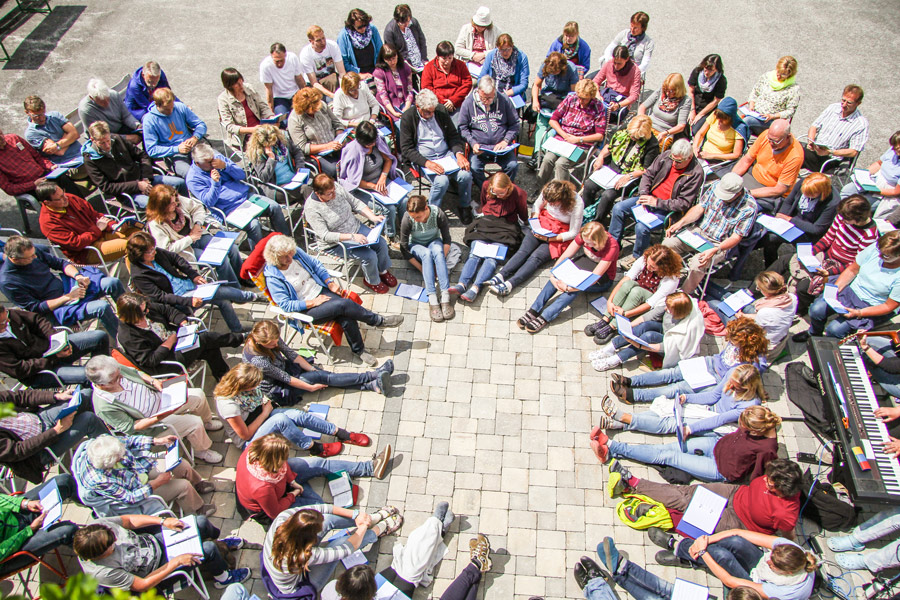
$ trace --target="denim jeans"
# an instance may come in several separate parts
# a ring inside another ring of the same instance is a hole
[[[548,262],[551,258],[549,244],[538,239],[532,234],[530,229],[526,229],[524,238],[518,250],[500,270],[501,275],[514,286],[519,284],[529,277]]]
[[[634,431],[638,431],[651,434],[658,434],[658,435],[675,433],[676,427],[675,415],[662,417],[652,411],[646,411],[639,413],[632,413],[632,419],[631,423],[625,426],[625,430]],[[695,419],[685,418],[685,424],[689,425],[701,419]]]
[[[615,582],[622,587],[636,600],[670,600],[674,585],[649,572],[630,561],[625,560],[614,577]],[[605,599],[605,596],[591,596],[588,600]]]
[[[757,136],[768,129],[773,121],[766,121],[753,116],[741,116],[753,135],[757,135]]]
[[[243,332],[243,326],[233,308],[232,302],[243,303],[251,302],[255,300],[257,296],[253,293],[244,291],[239,288],[224,285],[220,285],[217,289],[210,303],[218,307],[226,324],[231,332],[238,333]]]
[[[359,462],[334,459],[324,459],[316,457],[303,458],[297,457],[288,459],[288,465],[297,476],[294,481],[303,485],[303,493],[295,499],[293,506],[305,506],[324,503],[323,499],[306,483],[313,478],[325,476],[345,470],[351,478],[366,477],[371,477],[374,471],[372,461]]]
[[[608,446],[612,456],[626,458],[647,464],[666,465],[680,469],[703,481],[725,481],[724,477],[719,473],[713,455],[713,448],[720,438],[716,435],[691,436],[686,442],[687,452],[682,452],[678,442],[667,444],[630,444],[611,440]],[[703,455],[694,454],[699,450]]]
[[[178,194],[186,197],[190,195],[184,178],[166,175],[157,175],[152,176],[152,185],[167,185],[176,188]],[[138,208],[145,209],[149,199],[147,195],[142,194],[138,194],[133,196],[134,201]]]
[[[879,367],[867,360],[867,365],[871,374],[873,379],[878,382],[883,389],[895,398],[900,398],[900,374],[890,373]],[[891,348],[892,346],[891,342],[883,338],[869,338],[868,342],[870,346],[881,354],[886,357],[895,357],[896,353]]]
[[[611,288],[614,280],[612,280],[603,275],[598,281],[583,292],[559,292],[552,282],[548,281],[532,305],[531,309],[541,314],[544,319],[549,322],[557,318],[560,313],[568,306],[572,303],[577,296],[582,293],[601,293]],[[556,293],[560,294],[553,298]]]
[[[341,325],[352,352],[359,355],[365,348],[357,322],[361,321],[371,326],[379,326],[383,321],[383,317],[362,307],[349,299],[342,298],[329,290],[323,288],[322,294],[329,296],[331,300],[306,310],[306,314],[313,318],[313,323],[319,324],[334,320]]]
[[[633,196],[615,204],[612,210],[609,230],[609,234],[619,242],[621,242],[626,218],[634,219],[631,210],[637,203],[639,196]],[[635,222],[635,243],[632,252],[633,257],[637,260],[649,246],[651,229],[639,221]],[[649,207],[645,207],[650,212],[657,215],[661,219],[665,219],[665,212]]]
[[[235,583],[228,586],[222,593],[219,600],[248,600],[251,598],[251,594],[247,590],[241,583]]]
[[[476,600],[479,584],[481,580],[481,572],[473,563],[469,562],[456,578],[452,581],[440,598],[440,600]]]
[[[308,573],[310,583],[318,590],[323,589],[333,574],[340,561],[335,561],[327,563],[311,566]],[[323,531],[329,531],[329,529],[346,528],[355,527],[355,522],[349,519],[336,518],[349,523],[339,527],[329,527],[328,523],[337,519],[328,519],[334,515],[325,515],[325,522],[323,526]],[[367,530],[364,536],[360,548],[364,547],[373,543],[377,540],[376,534],[371,530]],[[328,544],[329,547],[343,544],[346,540],[342,538]]]
[[[178,178],[185,179],[191,166],[192,162],[190,155],[180,154],[176,154],[176,155],[165,158],[165,162],[168,168],[176,173]]]
[[[242,260],[236,243],[231,246],[226,258],[221,265],[215,268],[217,279],[229,282],[229,286],[240,288],[238,277],[242,264]],[[203,234],[200,239],[192,244],[193,253],[198,260],[206,247],[212,240],[213,236],[209,234]]]
[[[470,171],[461,169],[449,175],[437,175],[431,176],[431,188],[428,203],[440,207],[443,199],[450,186],[450,179],[451,177],[457,182],[458,192],[458,207],[469,207],[471,203],[471,197],[472,175]]]
[[[203,560],[199,568],[205,573],[212,576],[220,575],[228,569],[228,565],[219,551],[215,542],[219,537],[221,531],[210,522],[206,516],[196,515],[197,529],[202,542]],[[151,533],[155,537],[162,547],[166,547],[161,526],[141,528],[141,532]],[[164,556],[161,565],[166,564]]]
[[[459,284],[467,288],[471,285],[480,286],[492,277],[496,271],[498,260],[491,258],[487,258],[483,259],[470,253],[462,268],[459,280]]]
[[[750,580],[750,571],[757,565],[764,554],[763,550],[740,536],[730,536],[719,541],[708,545],[707,551],[717,564],[727,571],[732,577]],[[689,549],[695,540],[685,538],[679,542],[676,548],[676,555],[696,565],[704,565],[703,560],[695,561],[690,557]]]
[[[633,332],[635,336],[651,344],[662,344],[664,336],[662,332],[662,323],[658,321],[645,321],[633,327]],[[611,342],[617,350],[616,354],[623,363],[632,358],[642,355],[645,351],[639,349],[630,343],[621,335],[617,335]]]
[[[85,319],[98,318],[103,328],[114,340],[117,336],[119,321],[114,309],[106,299],[99,299],[88,302],[85,306]],[[112,277],[103,277],[100,281],[100,287],[103,294],[110,296],[113,300],[117,300],[125,291],[121,282],[118,278]]]
[[[362,390],[367,383],[375,379],[377,375],[376,371],[360,372],[347,372],[337,373],[319,369],[311,371],[305,371],[295,361],[284,364],[284,370],[292,377],[298,378],[310,384],[325,384],[330,387],[341,388],[352,388]],[[291,406],[302,400],[304,391],[279,381],[271,380],[264,380],[263,391],[273,400],[282,402],[282,404]]]
[[[274,109],[273,111],[276,117],[283,114],[289,114],[292,110],[292,97],[285,98],[275,97],[273,100]]]
[[[817,297],[810,307],[808,313],[810,321],[809,333],[814,336],[825,335],[836,338],[843,338],[856,331],[865,331],[879,324],[889,321],[893,315],[892,313],[878,317],[866,317],[854,319],[847,319],[841,315],[826,324],[830,315],[837,313],[825,302],[824,295]],[[849,285],[838,292],[838,298],[845,307],[857,309],[869,307],[866,303],[858,298]],[[831,277],[829,283],[834,283],[838,277]]]
[[[712,386],[708,386],[695,391],[684,379],[679,365],[674,367],[640,374],[631,378],[631,385],[635,402],[650,402],[658,396],[664,396],[672,398],[679,394],[684,394],[706,390]],[[706,357],[708,372],[714,373],[712,363],[713,357]]]
[[[334,435],[337,431],[337,426],[311,413],[291,408],[279,408],[274,410],[266,420],[259,428],[251,440],[255,440],[269,433],[277,432],[282,434],[291,442],[303,450],[309,449],[313,444],[313,440],[302,432],[302,428],[329,435]]]
[[[473,153],[470,157],[471,173],[475,186],[475,190],[481,190],[483,184],[486,180],[485,173],[485,165],[492,163],[497,164],[504,173],[514,182],[518,167],[518,162],[516,153],[513,150],[503,155],[478,155]]]
[[[380,274],[388,270],[392,266],[387,243],[384,237],[379,237],[378,241],[370,246],[348,246],[348,255],[360,261],[365,280],[372,285],[380,284]],[[342,256],[342,250],[340,246],[334,246],[328,249],[328,253],[338,256]],[[372,230],[368,227],[360,224],[359,233],[365,236]]]
[[[91,399],[82,397],[82,406],[74,418],[72,426],[57,437],[55,441],[46,446],[58,457],[74,447],[84,438],[95,438],[109,432],[103,421],[92,412],[88,406]],[[53,427],[58,420],[58,415],[65,407],[67,403],[60,403],[52,407],[40,411],[38,415],[45,431]],[[40,453],[41,460],[44,465],[50,465],[54,460],[49,453]]]
[[[385,218],[384,234],[389,238],[394,237],[397,233],[396,229],[397,223],[398,207],[399,203],[391,204],[385,204],[376,199],[367,192],[359,189],[349,192],[355,197],[368,205],[374,211],[376,211],[376,205],[383,210]]]
[[[291,237],[292,233],[283,213],[281,205],[277,203],[273,200],[263,196],[256,196],[260,201],[268,203],[268,208],[261,215],[269,218],[272,229],[277,232],[285,235]],[[258,218],[254,218],[244,229],[252,246],[255,246],[263,237],[261,224]]]
[[[62,366],[58,366],[54,371],[59,378],[66,384],[88,384],[83,366],[71,366],[72,363],[87,355],[109,355],[109,336],[105,330],[92,330],[68,334],[68,340],[73,350],[70,356],[60,360]],[[58,388],[57,380],[48,375],[38,374],[33,377],[24,379],[22,383],[33,388]]]
[[[900,530],[900,507],[895,507],[878,513],[863,523],[854,528],[851,534],[852,538],[862,545],[889,535]],[[893,567],[900,566],[900,540],[896,540],[873,552],[865,554],[866,567],[871,571],[876,572]]]
[[[432,304],[436,303],[436,295],[435,276],[437,278],[442,294],[446,294],[449,287],[449,278],[444,251],[444,246],[441,238],[431,242],[427,247],[420,244],[414,244],[409,247],[410,253],[421,263],[424,286],[429,296],[429,300]]]

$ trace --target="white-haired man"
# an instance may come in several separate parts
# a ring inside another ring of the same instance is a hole
[[[518,165],[517,154],[511,150],[504,152],[514,141],[519,131],[520,121],[513,103],[506,94],[498,94],[494,79],[490,76],[485,76],[480,79],[476,88],[466,99],[460,108],[459,129],[462,136],[472,149],[471,172],[478,192],[486,179],[484,171],[487,162],[496,163],[511,180],[515,179]]]
[[[142,139],[140,134],[141,124],[125,106],[123,93],[111,90],[101,78],[91,78],[87,86],[87,93],[79,103],[78,110],[79,117],[85,129],[97,121],[103,121],[107,123],[111,133],[121,135],[131,143],[137,145],[141,143]]]

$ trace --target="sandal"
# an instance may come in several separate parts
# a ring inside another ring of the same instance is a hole
[[[399,514],[399,509],[394,506],[385,506],[380,509],[376,512],[371,515],[372,519],[372,525],[373,527],[386,519],[392,515]]]
[[[530,308],[527,312],[516,321],[517,326],[521,329],[526,329],[529,323],[539,316],[537,312]]]
[[[403,521],[403,517],[398,512],[390,515],[382,521],[382,525],[386,528],[377,536],[380,538],[395,533],[402,527]]]
[[[529,334],[535,334],[539,332],[548,325],[548,321],[541,316],[538,316],[526,324],[525,329]]]

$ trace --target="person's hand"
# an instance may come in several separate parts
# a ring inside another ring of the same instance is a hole
[[[327,284],[328,289],[332,292],[336,294],[340,295],[343,291],[340,285],[335,279],[331,279]]]
[[[873,164],[868,170],[869,174],[874,177],[878,172],[879,170],[879,166],[874,166]]]
[[[429,170],[439,175],[444,173],[444,168],[436,162],[427,159],[425,166]]]
[[[536,113],[539,113],[540,111],[540,106],[538,102],[534,101],[533,101],[531,106],[533,111]]]
[[[813,141],[814,140],[809,140],[806,146],[806,148],[810,150],[810,151],[816,151],[816,146]]]
[[[610,111],[618,111],[621,107],[619,103],[617,102],[611,102],[608,107]]]
[[[39,513],[43,511],[43,507],[39,500],[30,500],[24,504],[24,509],[30,512],[35,513]]]
[[[791,216],[784,213],[777,213],[776,212],[775,217],[780,219],[790,221],[792,217]]]
[[[867,335],[860,335],[857,339],[859,347],[861,351],[865,352],[870,349],[867,339]]]
[[[470,169],[470,165],[469,161],[465,156],[465,155],[461,153],[456,153],[456,160],[457,164],[461,170],[467,171]]]
[[[681,226],[677,223],[665,229],[665,237],[671,237],[677,234]]]
[[[845,319],[856,319],[861,318],[861,309],[856,309],[850,308],[844,316]]]
[[[72,425],[75,417],[75,413],[71,413],[58,421],[53,427],[53,429],[57,435],[60,435],[69,429]]]
[[[592,170],[593,171],[597,171],[601,169],[604,165],[604,159],[601,157],[597,157],[593,162],[591,166]]]
[[[715,248],[701,252],[698,256],[698,265],[701,267],[705,267],[710,264],[714,257],[717,252]]]
[[[900,417],[900,407],[881,407],[876,409],[874,413],[876,417],[881,418],[885,423],[893,421]]]
[[[375,191],[382,195],[387,193],[387,173],[382,173],[375,184]]]
[[[369,514],[364,512],[360,512],[358,516],[356,517],[355,522],[358,527],[372,528],[372,518]]]
[[[678,397],[679,403],[683,405],[684,404],[686,403],[686,395],[684,394],[680,394]]]
[[[689,554],[693,559],[697,559],[700,552],[707,550],[708,546],[708,536],[704,535],[695,540],[689,549]]]
[[[368,243],[368,238],[364,235],[360,233],[351,234],[351,240],[359,244],[363,245]]]
[[[304,489],[302,485],[296,481],[291,481],[290,480],[289,485],[291,489],[296,490],[297,495],[302,494],[303,490]]]
[[[658,206],[658,199],[651,195],[641,195],[638,200],[636,204],[652,207],[654,208]]]
[[[149,195],[152,188],[152,183],[146,179],[142,179],[137,182],[140,192],[145,195]]]
[[[311,306],[318,306],[330,300],[332,297],[322,294],[321,294],[310,301],[306,302],[309,307],[311,302]]]
[[[494,149],[497,152],[501,151],[508,147],[509,145],[508,141],[504,139],[499,142],[499,143],[495,144]]]
[[[72,399],[73,395],[73,391],[63,391],[55,394],[54,399],[58,402],[67,402]]]
[[[692,109],[689,114],[688,120],[688,124],[693,125],[697,117],[696,111]]]
[[[171,333],[167,338],[162,344],[162,345],[172,350],[177,343],[177,333]]]
[[[73,349],[71,345],[67,344],[65,348],[59,352],[57,354],[58,357],[62,358],[66,358],[72,355],[73,351]]]
[[[264,417],[268,417],[274,410],[274,406],[272,402],[266,401],[261,408],[261,412]]]
[[[153,445],[162,446],[168,447],[177,442],[177,435],[168,435],[153,439]]]
[[[41,148],[42,152],[49,154],[55,154],[57,149],[58,149],[58,145],[53,140],[49,139],[45,139],[43,143]]]
[[[173,517],[164,518],[164,519],[160,525],[168,529],[176,531],[181,531],[185,529],[185,523],[178,519]]]
[[[194,308],[198,308],[202,306],[204,301],[200,298],[196,297],[191,297],[191,306]]]
[[[86,276],[79,273],[79,274],[74,277],[75,281],[77,282],[79,286],[85,289],[89,287],[90,283],[90,279]]]
[[[201,555],[193,554],[183,554],[178,556],[171,561],[170,562],[174,564],[178,567],[187,567],[200,564],[202,559]]]
[[[199,224],[194,224],[189,234],[189,236],[194,242],[199,241],[203,234],[203,227]]]
[[[708,153],[701,150],[695,152],[697,158],[702,159],[706,159],[709,155]]]
[[[608,309],[611,315],[613,315],[620,314],[624,316],[624,309],[620,306],[612,304],[608,304]]]
[[[564,283],[552,275],[550,281],[553,286],[559,291],[564,293],[567,287]]]
[[[626,174],[622,174],[616,181],[614,187],[617,190],[624,188],[627,184],[631,182],[632,180],[631,176]]]
[[[179,153],[182,154],[186,154],[190,153],[191,149],[191,148],[186,141],[184,141],[179,144],[177,148]]]
[[[31,522],[30,526],[33,532],[40,530],[46,518],[47,514],[45,511],[36,518]]]
[[[213,181],[218,182],[221,180],[221,176],[220,172],[216,169],[212,169],[210,172],[210,176]]]
[[[85,297],[86,292],[86,288],[79,285],[77,285],[70,290],[66,295],[70,300],[79,300]]]
[[[472,152],[477,155],[479,155],[483,152],[479,143],[474,143],[472,146]]]
[[[192,281],[197,285],[203,285],[207,283],[206,279],[200,275],[194,277]]]
[[[104,216],[100,218],[96,221],[96,225],[99,230],[103,231],[108,228],[111,222],[110,218]]]
[[[267,157],[274,160],[276,158],[271,146],[265,148],[265,153]]]
[[[167,471],[160,474],[150,482],[151,488],[155,489],[170,482],[173,478],[172,472]]]
[[[472,57],[472,61],[476,63],[481,64],[483,63],[486,57],[486,53],[484,52],[475,52]]]
[[[371,220],[375,223],[380,223],[384,221],[385,219],[385,215],[382,215],[374,214]]]
[[[689,426],[688,425],[684,425],[682,430],[683,438],[684,439],[688,438],[691,434],[691,430]]]
[[[443,104],[446,109],[451,112],[455,110],[455,106],[452,101],[448,98]]]
[[[893,458],[897,458],[900,454],[900,441],[893,437],[890,437],[890,441],[884,444],[884,448],[885,452],[889,453]]]
[[[213,158],[211,162],[212,168],[218,170],[222,170],[226,168],[226,164],[223,159],[217,158]]]
[[[368,73],[364,73],[360,72],[359,75],[361,79],[361,80],[366,81],[372,78],[373,76],[372,74]]]
[[[150,378],[150,385],[156,389],[156,391],[161,392],[163,389],[163,383],[161,380],[154,378]]]
[[[753,111],[755,111],[755,101],[748,101],[747,105],[747,109]]]
[[[579,140],[578,136],[574,136],[565,132],[561,134],[562,139],[567,142],[571,144],[577,144]]]

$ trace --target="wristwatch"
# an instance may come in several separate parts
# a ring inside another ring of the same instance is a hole
[[[707,551],[706,549],[699,551],[696,558],[699,559],[708,552]]]

